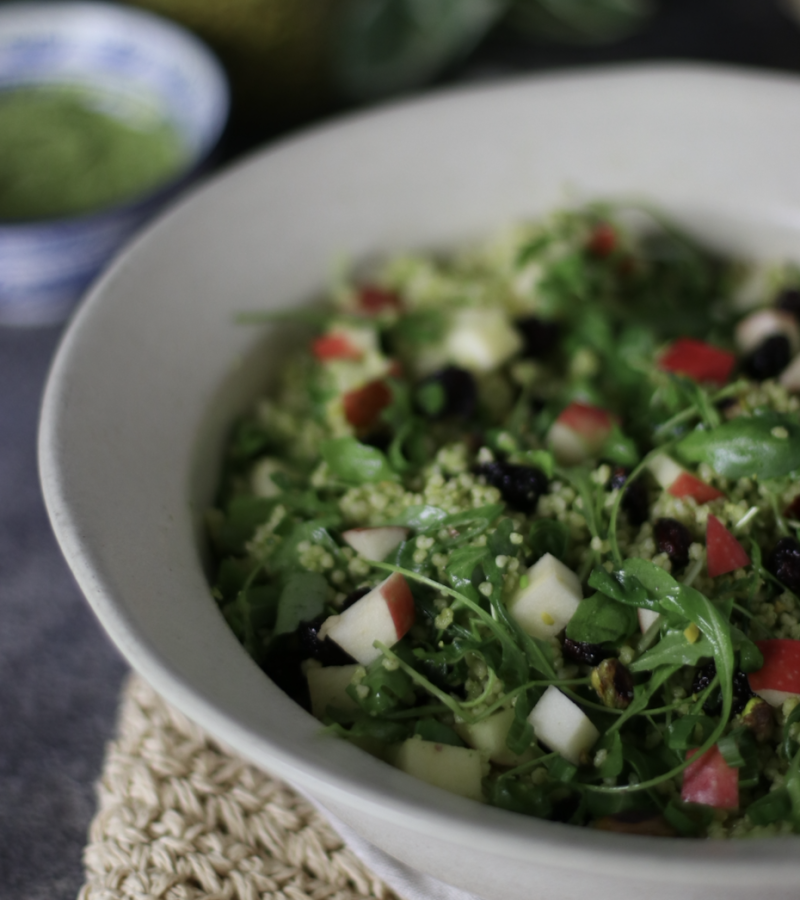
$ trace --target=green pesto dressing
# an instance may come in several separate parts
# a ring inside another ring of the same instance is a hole
[[[168,180],[179,171],[186,157],[186,150],[177,131],[149,108],[139,107],[106,111],[107,100],[78,88],[64,87],[25,87],[0,92],[0,221],[22,221],[59,218],[98,211],[142,196]]]

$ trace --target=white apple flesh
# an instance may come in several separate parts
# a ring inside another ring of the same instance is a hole
[[[600,735],[599,731],[577,705],[551,684],[529,714],[528,719],[533,728],[536,739],[550,749],[557,752],[563,757],[576,766],[580,764],[582,755],[590,749],[598,739]]]
[[[378,527],[350,529],[342,533],[342,539],[363,558],[372,561],[383,561],[387,555],[399,546],[407,537],[409,529],[398,526],[382,526]]]
[[[373,645],[378,641],[388,647],[392,646],[405,635],[414,622],[414,602],[409,586],[401,574],[394,573],[342,613],[326,619],[319,631],[319,640],[330,638],[359,663],[366,666],[380,657],[381,651]]]
[[[528,635],[547,640],[562,631],[574,614],[582,598],[581,584],[576,574],[548,552],[527,571],[528,584],[509,602],[509,611]]]

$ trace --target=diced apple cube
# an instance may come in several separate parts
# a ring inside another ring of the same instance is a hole
[[[349,665],[324,667],[317,665],[307,669],[306,674],[312,709],[312,714],[319,719],[323,718],[329,705],[343,711],[354,710],[358,705],[346,691],[360,665],[356,664]]]
[[[342,613],[328,617],[319,630],[319,640],[330,638],[361,665],[368,665],[381,656],[381,651],[373,645],[377,640],[390,648],[403,637],[413,624],[415,616],[414,600],[409,587],[402,575],[394,573]]]
[[[800,640],[786,639],[772,639],[755,642],[765,661],[761,669],[748,674],[748,680],[752,691],[774,707],[781,706],[787,698],[800,696]]]
[[[269,499],[281,494],[281,490],[273,480],[271,476],[285,471],[285,465],[279,460],[269,457],[264,457],[256,463],[251,472],[250,477],[251,488],[256,496]]]
[[[456,726],[456,730],[460,737],[473,748],[481,752],[492,761],[503,766],[517,766],[531,757],[530,751],[520,755],[513,752],[505,745],[509,730],[514,720],[514,709],[506,709],[496,713],[474,724],[463,723]]]
[[[608,438],[615,423],[615,418],[608,410],[578,402],[572,402],[559,415],[549,430],[547,441],[557,461],[563,465],[576,465],[598,454]]]
[[[591,748],[600,736],[600,732],[578,706],[553,685],[550,685],[529,714],[528,720],[533,728],[536,739],[550,749],[557,752],[574,765],[580,765],[581,756]]]
[[[383,561],[389,553],[402,543],[407,537],[409,529],[398,526],[382,526],[370,528],[356,528],[348,530],[342,533],[343,540],[361,556],[365,559],[373,561]]]
[[[644,634],[656,621],[660,620],[661,616],[657,611],[640,608],[637,611],[638,618],[641,632]]]
[[[488,372],[504,364],[522,348],[522,338],[501,309],[493,308],[464,309],[456,313],[452,326],[444,341],[447,357],[455,364],[472,371],[481,372]]]
[[[509,603],[509,611],[526,633],[538,638],[548,639],[562,631],[574,614],[582,598],[581,584],[576,574],[548,552],[527,571],[528,583]]]
[[[800,346],[800,334],[796,320],[792,314],[778,309],[769,308],[755,311],[740,321],[735,330],[735,340],[737,347],[742,354],[748,354],[755,350],[767,339],[774,336],[782,335],[788,338],[792,351],[796,352]]]
[[[400,745],[394,759],[394,765],[403,771],[427,783],[451,792],[471,799],[480,801],[484,800],[481,782],[486,766],[481,753],[476,750],[412,738]]]
[[[658,453],[647,463],[647,467],[661,487],[666,490],[670,488],[675,481],[685,472],[685,469],[665,454]]]
[[[706,805],[719,809],[736,809],[739,805],[739,789],[738,780],[739,770],[728,765],[718,747],[714,745],[700,757],[696,759],[684,770],[681,795],[682,801]],[[687,759],[696,756],[697,749],[687,751]]]
[[[665,454],[658,454],[646,465],[662,488],[676,498],[692,497],[699,505],[724,496],[722,492],[694,476]]]

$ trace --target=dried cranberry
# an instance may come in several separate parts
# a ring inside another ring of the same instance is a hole
[[[436,420],[451,416],[468,419],[474,415],[477,405],[477,388],[474,377],[467,370],[454,366],[449,366],[424,379],[417,388],[418,405],[423,413],[432,420]],[[434,390],[438,387],[440,392],[437,396]]]
[[[795,593],[800,592],[800,543],[792,537],[784,537],[779,540],[773,552],[767,560],[766,567],[782,584]]]
[[[515,325],[522,335],[524,342],[523,355],[530,358],[539,359],[545,358],[556,348],[560,333],[560,326],[556,322],[545,320],[535,316],[530,316],[516,321]]]
[[[307,681],[301,667],[304,658],[300,650],[297,633],[279,635],[273,639],[268,650],[266,658],[261,667],[270,679],[283,691],[299,704],[309,711],[311,707]]]
[[[672,563],[677,569],[687,565],[689,558],[688,553],[692,540],[691,536],[687,528],[677,520],[670,518],[661,518],[654,524],[654,534],[658,551],[662,553],[667,553]]]
[[[518,511],[525,513],[534,513],[540,497],[547,490],[548,480],[545,474],[538,468],[495,461],[490,463],[485,463],[477,467],[477,473],[483,475],[488,483],[497,488],[508,505]]]
[[[734,674],[732,681],[732,688],[733,698],[732,713],[737,714],[744,710],[748,702],[754,695],[746,674],[738,669]],[[711,683],[716,675],[716,664],[712,661],[704,666],[697,669],[692,686],[692,694],[701,694]],[[704,704],[703,709],[709,715],[714,715],[719,713],[721,709],[721,692],[717,690],[711,694]]]
[[[628,484],[629,469],[622,466],[616,466],[606,486],[610,490],[619,489],[627,484],[621,503],[621,507],[626,513],[631,524],[639,526],[649,518],[649,500],[644,482],[637,480]]]
[[[793,287],[785,289],[779,293],[775,301],[775,304],[778,309],[790,313],[800,320],[800,288]]]
[[[759,345],[744,361],[744,371],[755,380],[761,381],[777,376],[787,367],[792,357],[791,341],[783,334],[770,336]]]
[[[592,666],[598,666],[608,655],[604,649],[599,645],[590,643],[575,641],[565,637],[562,649],[564,656],[574,661]]]
[[[328,638],[319,640],[319,631],[326,617],[321,617],[309,622],[301,622],[296,631],[300,659],[316,659],[324,666],[334,666],[351,664],[355,661],[337,644]]]

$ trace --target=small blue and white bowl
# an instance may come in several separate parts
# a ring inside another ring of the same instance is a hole
[[[131,234],[200,170],[220,138],[228,116],[229,94],[225,74],[210,50],[185,30],[152,14],[103,3],[21,2],[0,5],[0,91],[24,87],[67,85],[98,93],[107,105],[145,102],[176,130],[186,150],[183,168],[167,182],[135,200],[91,214],[48,221],[0,222],[0,325],[36,325],[62,321],[99,271]]]

